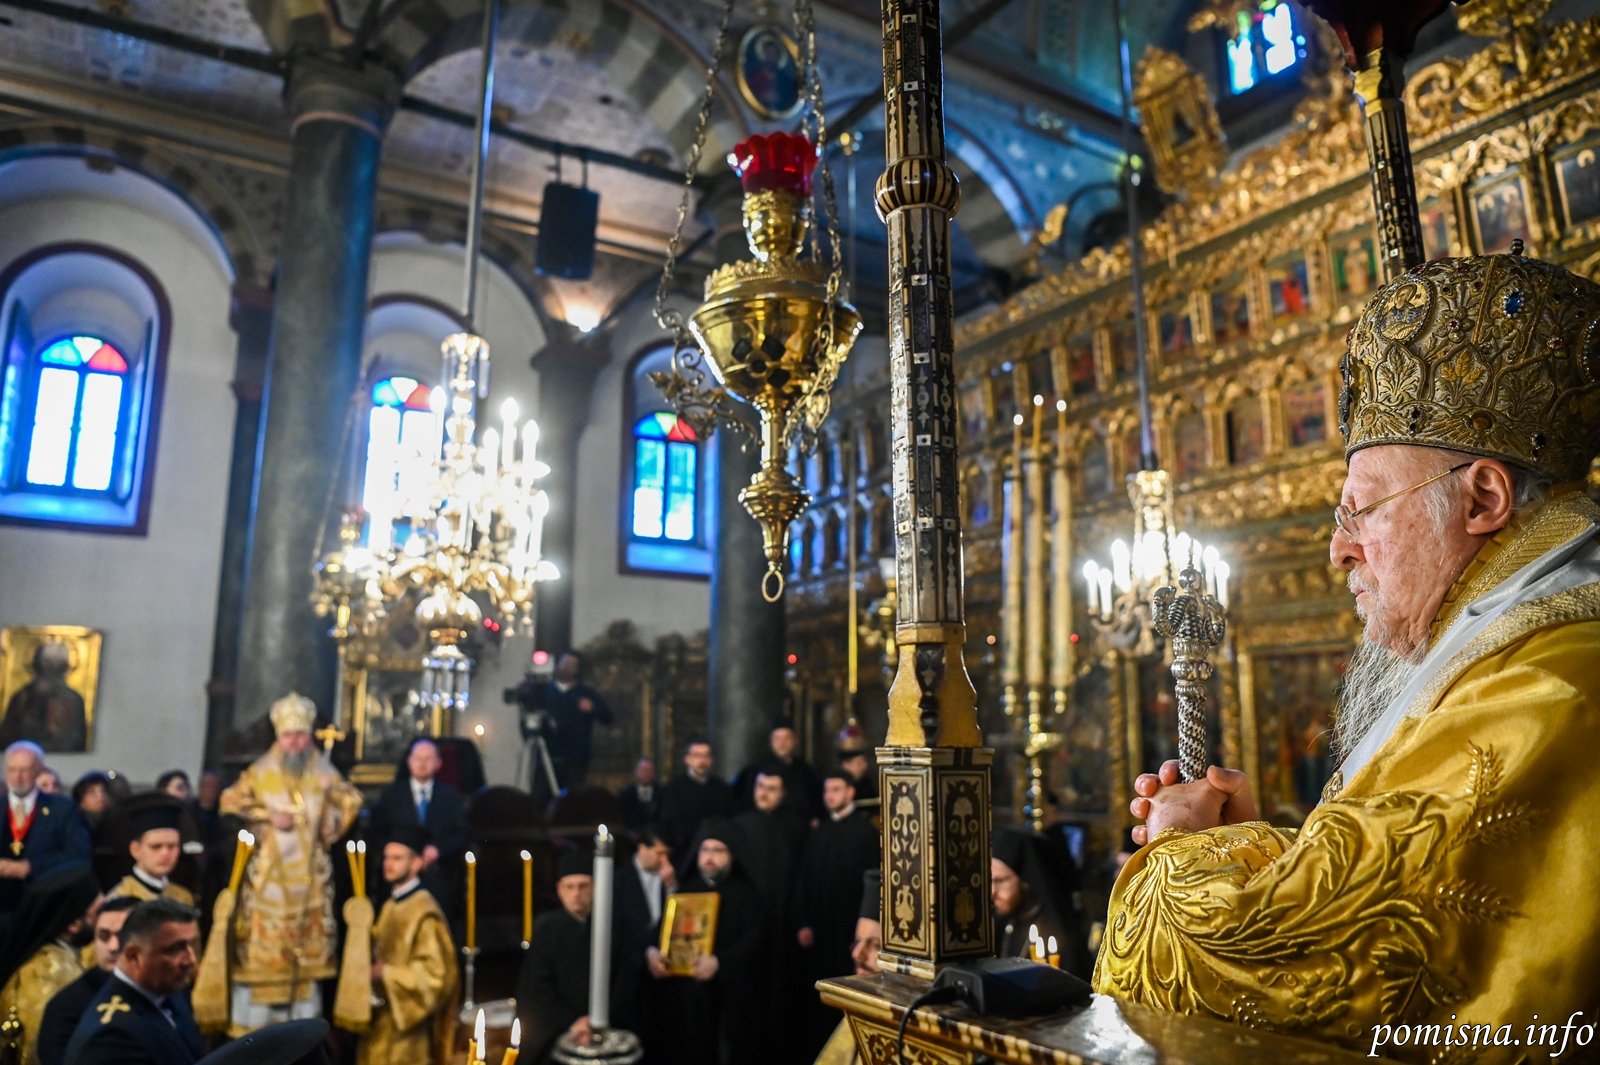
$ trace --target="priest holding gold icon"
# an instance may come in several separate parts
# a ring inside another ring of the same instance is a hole
[[[332,869],[327,849],[350,828],[362,805],[362,797],[316,749],[311,739],[316,710],[310,700],[293,693],[273,704],[270,715],[277,738],[272,747],[243,772],[238,781],[221,795],[220,812],[245,819],[257,845],[247,868],[233,915],[235,948],[230,959],[230,1034],[237,1036],[275,1022],[319,1015],[322,1007],[317,982],[336,975]]]
[[[1592,843],[1600,790],[1592,753],[1600,747],[1600,508],[1581,491],[1600,443],[1600,285],[1524,255],[1516,244],[1510,254],[1429,261],[1379,289],[1349,335],[1339,410],[1349,469],[1331,531],[1331,563],[1345,572],[1366,632],[1349,670],[1334,731],[1342,766],[1298,832],[1259,821],[1244,774],[1213,767],[1199,782],[1179,784],[1175,762],[1135,781],[1136,840],[1144,845],[1117,877],[1095,978],[1096,990],[1142,1004],[1309,1036],[1398,1060],[1524,1061],[1554,1057],[1572,1020],[1593,1025],[1600,975],[1600,848]]]

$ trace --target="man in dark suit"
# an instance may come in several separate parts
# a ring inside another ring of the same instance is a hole
[[[90,862],[92,855],[89,834],[69,796],[41,793],[36,783],[44,764],[43,750],[32,741],[20,740],[6,748],[7,817],[0,833],[0,924],[8,922],[21,897],[24,882],[68,862]]]
[[[64,1065],[67,1048],[79,1022],[96,996],[110,977],[120,953],[122,928],[130,911],[143,901],[128,895],[103,902],[94,916],[92,945],[96,964],[50,999],[43,1012],[34,1044],[40,1065]]]
[[[655,764],[651,758],[642,758],[636,763],[633,782],[621,790],[619,797],[622,806],[625,826],[635,832],[646,827],[655,825],[660,813],[661,789],[657,782]]]
[[[550,755],[561,788],[565,791],[584,784],[592,754],[592,732],[595,722],[609,726],[613,720],[612,712],[598,691],[582,681],[582,658],[576,650],[566,650],[559,655],[553,678],[547,683],[535,689],[530,710],[547,712],[554,730],[546,736]]]
[[[692,867],[696,857],[690,846],[695,839],[703,818],[715,816],[730,816],[734,811],[733,792],[725,781],[713,774],[714,756],[711,743],[702,736],[691,736],[685,744],[684,771],[669,782],[663,789],[658,827],[676,857],[680,873]]]
[[[436,778],[442,763],[437,744],[427,737],[413,740],[406,755],[406,773],[397,776],[372,809],[369,822],[369,846],[375,845],[379,854],[397,827],[422,828],[430,842],[422,853],[422,884],[453,921],[461,904],[459,885],[460,865],[470,840],[462,797],[452,786]],[[368,886],[378,897],[383,893],[381,882]]]
[[[66,1065],[192,1065],[203,1056],[202,1039],[185,993],[197,969],[198,913],[192,908],[164,898],[143,903],[131,911],[122,929],[122,951],[115,968],[82,1017],[66,1051]]]
[[[647,954],[659,944],[661,920],[667,896],[676,884],[669,847],[657,832],[651,829],[643,829],[633,834],[637,844],[632,858],[620,861],[615,872],[614,918],[620,965],[614,984],[619,1009],[636,1018],[636,1029],[649,1061],[658,1058],[650,1052],[659,1029],[654,982],[648,975]]]

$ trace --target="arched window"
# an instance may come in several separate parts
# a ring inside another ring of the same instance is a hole
[[[623,416],[624,436],[622,460],[621,566],[624,571],[700,577],[710,575],[710,486],[715,483],[710,461],[714,450],[706,448],[693,426],[670,410],[649,375],[670,368],[671,348],[667,346],[650,349],[635,359],[628,375]]]
[[[1283,0],[1266,0],[1258,6],[1237,13],[1237,31],[1225,44],[1228,86],[1233,96],[1245,93],[1263,80],[1291,69],[1305,54],[1305,37],[1296,25],[1291,5]]]
[[[654,412],[639,419],[634,426],[634,477],[631,534],[635,539],[686,543],[697,539],[698,439],[692,426],[671,412]]]
[[[440,446],[440,414],[432,406],[437,390],[411,377],[391,376],[377,381],[372,387],[361,507],[370,515],[393,517],[398,515],[410,486],[402,478],[420,471],[419,456],[437,456]]]
[[[142,534],[146,525],[167,305],[151,277],[117,253],[77,246],[56,252],[44,251],[15,266],[5,287],[3,362],[0,366],[0,520],[90,527],[103,531]]]

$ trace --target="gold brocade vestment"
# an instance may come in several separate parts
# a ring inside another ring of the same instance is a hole
[[[246,819],[257,842],[242,883],[234,915],[235,948],[230,975],[232,983],[250,987],[252,1002],[277,1007],[307,993],[310,981],[331,978],[337,973],[332,868],[327,849],[349,829],[363,802],[359,791],[347,783],[320,753],[314,752],[302,774],[290,773],[275,746],[250,766],[220,798],[219,811]],[[289,812],[295,821],[287,831],[274,828],[269,817],[276,812]]]
[[[1373,758],[1339,789],[1337,779],[1298,832],[1255,822],[1193,833],[1168,832],[1133,856],[1115,882],[1094,989],[1136,1003],[1323,1039],[1369,1052],[1379,1025],[1407,1026],[1404,1045],[1390,1033],[1376,1049],[1381,1056],[1415,1062],[1527,1062],[1551,1060],[1562,1039],[1541,1026],[1600,1020],[1600,849],[1594,822],[1600,799],[1600,584],[1589,583],[1515,608],[1472,645],[1466,658],[1437,678]],[[1506,529],[1485,545],[1448,595],[1434,627],[1435,638],[1473,601],[1600,516],[1592,502],[1573,494],[1548,503],[1528,521]],[[1593,1060],[1598,1047],[1569,1043],[1563,1060]]]
[[[454,1004],[457,985],[455,950],[444,915],[431,894],[419,887],[401,898],[386,901],[373,928],[374,951],[384,965],[380,986],[374,987],[386,1004],[374,1008],[370,1029],[360,1039],[356,1065],[422,1065],[436,1060],[435,1021]]]
[[[59,991],[78,978],[84,971],[76,952],[58,941],[44,945],[0,988],[0,1018],[4,1018],[14,1006],[24,1027],[21,1061],[26,1065],[37,1065],[37,1032],[46,1005]]]
[[[159,892],[135,875],[131,873],[122,878],[105,896],[107,901],[123,897],[129,897],[145,901],[149,901],[159,897],[173,900],[187,906],[194,907],[196,903],[194,896],[188,889],[169,881],[165,887]]]

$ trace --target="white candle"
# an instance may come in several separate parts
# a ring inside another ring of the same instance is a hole
[[[1226,562],[1219,560],[1215,566],[1216,577],[1215,581],[1216,587],[1215,595],[1220,605],[1225,609],[1229,606],[1228,581],[1230,574],[1230,568]]]
[[[531,484],[535,477],[535,461],[536,449],[539,437],[539,429],[536,421],[530,420],[522,427],[522,477],[525,485]]]
[[[1085,563],[1082,571],[1087,587],[1088,610],[1092,614],[1099,614],[1099,567],[1097,561],[1090,560]]]
[[[501,465],[509,472],[514,462],[514,450],[517,437],[516,421],[519,415],[518,404],[514,398],[507,398],[501,407],[502,423],[502,444]]]
[[[1132,566],[1131,554],[1128,545],[1123,541],[1117,538],[1111,546],[1112,564],[1112,573],[1118,591],[1125,593],[1131,588]]]
[[[1113,605],[1112,594],[1112,574],[1109,570],[1101,569],[1098,574],[1101,595],[1100,599],[1101,615],[1103,619],[1110,619]]]
[[[484,474],[491,479],[496,475],[498,464],[500,441],[500,433],[491,427],[483,433],[480,457]]]
[[[596,833],[593,878],[593,903],[591,913],[592,932],[591,943],[591,972],[589,1010],[590,1025],[596,1032],[609,1027],[609,991],[612,903],[613,837],[602,823]]]
[[[536,565],[541,556],[542,546],[542,527],[549,508],[549,496],[542,490],[535,493],[530,503],[531,519],[527,547],[527,557]]]

